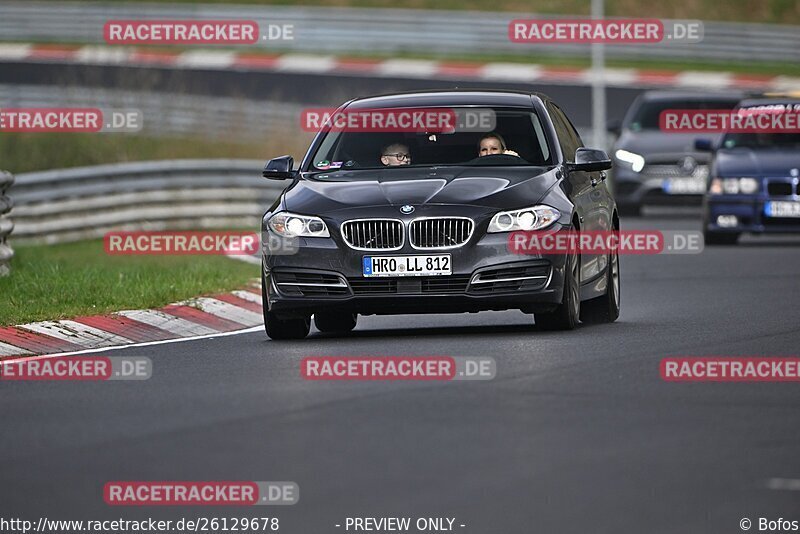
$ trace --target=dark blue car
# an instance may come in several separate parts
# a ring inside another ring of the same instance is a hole
[[[704,198],[704,212],[703,221],[706,244],[735,244],[742,233],[775,233],[800,232],[800,133],[725,133],[716,146],[709,139],[698,139],[695,146],[699,150],[708,150],[713,152],[707,191]],[[738,105],[740,109],[760,108],[764,106],[795,110],[800,110],[800,100],[771,98],[746,99]]]

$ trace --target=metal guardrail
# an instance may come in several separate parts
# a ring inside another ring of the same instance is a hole
[[[10,197],[6,196],[7,189],[14,183],[15,179],[13,175],[6,171],[0,171],[0,276],[7,276],[10,272],[10,262],[14,254],[13,250],[8,242],[8,237],[14,228],[14,224],[7,214],[11,209],[13,205]]]
[[[263,160],[173,160],[127,163],[19,174],[9,194],[14,198],[15,241],[54,243],[101,237],[110,230],[143,230],[233,228],[257,227],[263,214],[287,183],[262,178]]]
[[[144,134],[158,136],[184,136],[254,142],[254,140],[265,139],[268,134],[283,131],[290,135],[301,135],[300,127],[301,105],[274,101],[216,96],[203,96],[181,94],[179,98],[173,93],[150,91],[136,91],[77,86],[69,87],[58,85],[24,85],[0,84],[0,100],[4,107],[80,107],[109,109],[136,109],[142,112],[142,129]],[[126,135],[118,133],[108,135]]]
[[[35,41],[103,43],[103,24],[110,19],[254,19],[265,33],[269,24],[294,24],[294,40],[278,41],[262,40],[251,46],[302,52],[330,52],[452,54],[467,56],[474,54],[498,54],[534,57],[543,55],[570,56],[589,53],[589,46],[584,44],[518,44],[510,42],[507,36],[508,23],[515,18],[546,18],[532,13],[516,13],[399,9],[384,9],[238,5],[57,2],[5,0],[0,4],[0,36],[7,41]],[[642,45],[607,45],[606,54],[610,58],[641,59],[649,58],[748,61],[800,62],[800,27],[789,25],[705,22],[703,42],[697,44],[679,43],[672,41]]]

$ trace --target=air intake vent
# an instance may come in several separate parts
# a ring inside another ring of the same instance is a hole
[[[291,273],[289,272],[272,272],[273,280],[280,292],[288,296],[317,297],[331,297],[348,296],[350,291],[343,279],[335,275],[324,273],[302,272]]]

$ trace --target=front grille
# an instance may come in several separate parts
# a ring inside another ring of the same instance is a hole
[[[326,297],[349,296],[349,290],[347,286],[341,278],[332,274],[304,272],[272,272],[272,279],[280,292],[287,296],[314,297]]]
[[[530,265],[524,266],[500,268],[482,271],[475,276],[470,285],[470,292],[481,294],[496,293],[520,290],[534,290],[543,288],[549,279],[551,267],[547,265]]]
[[[413,247],[419,249],[430,249],[453,248],[461,246],[467,242],[472,233],[474,225],[473,220],[465,218],[443,217],[435,218],[415,219],[410,226],[410,240]]]
[[[350,247],[361,250],[398,250],[403,247],[404,238],[403,225],[401,221],[392,219],[366,219],[345,222],[341,228],[343,238]]]
[[[774,196],[791,196],[793,193],[793,189],[792,184],[788,182],[770,181],[767,186],[767,191],[769,195]]]
[[[379,278],[349,278],[348,282],[352,288],[354,295],[369,295],[392,294],[415,295],[422,294],[465,293],[469,282],[469,275],[455,275],[451,276],[419,277]]]
[[[692,171],[687,173],[683,168],[678,165],[672,164],[649,164],[644,167],[642,174],[647,177],[667,178],[678,177],[683,177],[706,178],[709,171],[708,166],[704,164],[698,164]]]

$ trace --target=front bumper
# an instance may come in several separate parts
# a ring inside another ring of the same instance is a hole
[[[439,313],[456,313],[495,310],[520,309],[528,313],[550,310],[561,301],[564,276],[565,255],[522,255],[510,252],[508,245],[508,234],[485,234],[480,240],[474,236],[467,244],[457,249],[423,251],[411,249],[407,244],[403,249],[385,253],[354,250],[331,238],[313,238],[301,239],[295,254],[273,255],[265,253],[263,263],[268,310],[284,315],[303,316],[326,310],[366,314]],[[448,276],[371,278],[362,276],[362,258],[366,255],[398,255],[451,254],[452,274]]]
[[[618,205],[699,205],[702,201],[704,192],[682,193],[671,192],[666,184],[670,178],[665,176],[657,176],[641,173],[640,174],[615,164],[613,172],[614,195]],[[693,177],[685,176],[673,178],[685,179]]]
[[[710,195],[705,198],[704,220],[706,230],[710,232],[729,233],[800,233],[800,218],[772,217],[767,216],[765,212],[765,204],[770,201],[798,201],[798,199],[760,195],[747,196],[741,195]],[[731,226],[718,224],[719,217],[736,216],[737,225]]]

